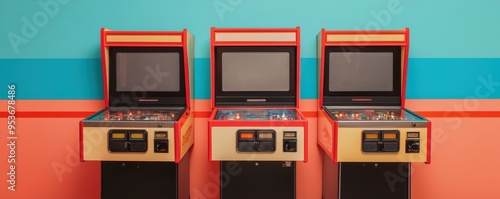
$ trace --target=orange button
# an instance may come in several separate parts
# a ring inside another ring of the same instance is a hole
[[[254,133],[252,132],[240,132],[239,137],[241,139],[254,139]]]
[[[367,133],[366,135],[365,133],[365,138],[368,139],[379,139],[379,134],[377,133]]]
[[[395,133],[384,133],[383,138],[386,139],[396,139],[397,138],[397,134]]]

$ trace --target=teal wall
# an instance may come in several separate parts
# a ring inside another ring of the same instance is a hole
[[[407,98],[412,99],[427,99],[500,98],[500,39],[499,10],[500,1],[479,1],[383,0],[376,1],[366,0],[315,0],[301,1],[279,0],[211,0],[171,1],[157,0],[129,1],[109,0],[105,1],[47,0],[16,1],[0,0],[0,86],[15,83],[18,88],[17,99],[103,99],[100,66],[99,31],[101,27],[117,30],[179,30],[187,27],[195,36],[195,79],[195,98],[200,99],[209,99],[209,27],[301,27],[301,99],[317,99],[315,47],[315,37],[321,28],[332,29],[393,29],[410,28],[411,37]],[[0,95],[0,99],[6,99],[7,95]]]

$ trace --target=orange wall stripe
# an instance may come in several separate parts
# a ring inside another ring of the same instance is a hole
[[[500,117],[500,111],[417,111],[416,113],[424,117],[441,117],[445,118],[454,117]]]
[[[211,116],[212,112],[208,111],[198,111],[194,112],[194,117],[197,118],[209,118]]]
[[[302,111],[302,114],[307,118],[313,117],[317,117],[318,113],[317,111]]]
[[[82,119],[87,117],[95,113],[95,111],[89,112],[84,111],[86,112],[16,112],[15,115],[16,118],[82,118]],[[5,118],[9,116],[10,116],[10,114],[6,112],[0,112],[0,118]]]
[[[407,98],[405,105],[406,108],[415,112],[442,111],[455,111],[453,112],[468,111],[472,112],[481,111],[500,111],[500,99],[430,99],[432,100],[424,99],[414,99],[408,100]]]
[[[32,111],[20,111],[15,113],[15,115],[18,119],[19,117],[26,118],[85,118],[95,113],[97,111],[38,111],[40,112]],[[500,111],[416,111],[417,114],[424,117],[440,117],[444,118],[457,117],[468,117],[475,118],[486,117],[484,118],[500,117]],[[196,118],[206,118],[210,117],[211,113],[210,111],[196,111],[194,113]],[[303,111],[303,115],[308,118],[313,118],[317,117],[317,111]],[[5,118],[11,115],[7,112],[0,112],[0,118]]]
[[[15,105],[16,111],[21,111],[44,112],[62,112],[66,111],[71,112],[82,112],[93,111],[95,112],[105,107],[104,100],[16,100]],[[8,100],[0,100],[0,112],[6,112],[7,110]]]

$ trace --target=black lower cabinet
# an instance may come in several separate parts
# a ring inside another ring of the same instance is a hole
[[[168,162],[103,162],[101,164],[101,199],[189,199],[189,153],[187,153],[180,163]]]
[[[296,176],[295,174],[296,166],[295,162],[267,161],[221,161],[221,177],[220,181],[221,195],[220,199],[296,199]]]
[[[410,199],[410,163],[389,163],[385,162],[377,163],[372,162],[368,163],[340,163],[334,164],[332,160],[325,154],[323,154],[323,199]]]

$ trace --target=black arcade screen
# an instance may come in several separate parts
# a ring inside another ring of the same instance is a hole
[[[222,91],[290,91],[290,54],[287,52],[222,52]]]
[[[328,87],[330,92],[347,91],[393,91],[393,53],[389,52],[329,52],[329,83]]]
[[[157,92],[176,92],[180,91],[180,55],[176,52],[118,52],[116,55],[116,91],[123,92],[140,92],[144,91]]]

